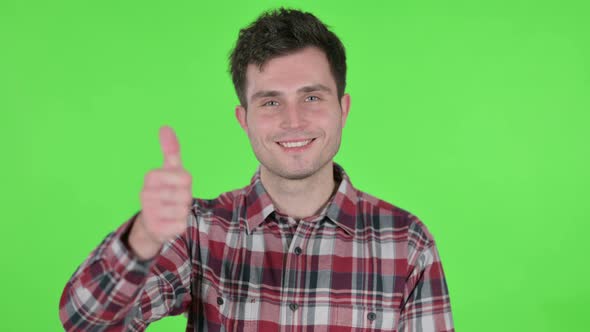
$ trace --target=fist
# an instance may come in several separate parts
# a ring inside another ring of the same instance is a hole
[[[160,143],[164,161],[162,167],[151,171],[146,174],[143,188],[140,195],[141,201],[141,211],[132,228],[129,238],[129,243],[133,251],[141,258],[149,258],[158,253],[163,243],[181,234],[185,231],[192,201],[192,177],[182,166],[180,156],[180,147],[176,136],[172,128],[164,126],[160,130]]]

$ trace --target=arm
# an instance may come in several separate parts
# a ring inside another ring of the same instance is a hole
[[[192,204],[192,177],[182,168],[179,144],[174,131],[167,126],[160,129],[160,141],[164,157],[163,168],[153,170],[146,175],[141,195],[142,210],[116,231],[108,236],[102,243],[78,269],[66,285],[60,301],[60,318],[67,331],[120,331],[124,330],[142,331],[151,322],[165,316],[183,313],[190,302],[191,269],[190,250],[191,240],[187,231],[187,220],[190,227],[196,227],[195,215],[189,212],[196,211]]]
[[[141,260],[131,251],[125,242],[126,234],[136,218],[134,217],[114,232],[110,234],[78,269],[66,285],[60,301],[60,318],[66,331],[121,331],[126,330],[143,331],[149,323],[169,315],[178,315],[185,311],[191,300],[190,290],[191,276],[191,267],[187,243],[183,237],[178,237],[167,243],[156,257],[148,260]],[[193,218],[192,213],[188,218]]]
[[[447,332],[454,331],[454,325],[452,317],[449,294],[448,289],[438,251],[432,238],[422,223],[417,220],[410,228],[409,248],[410,247],[408,260],[410,268],[404,291],[404,300],[401,311],[399,331],[408,332],[436,331]]]

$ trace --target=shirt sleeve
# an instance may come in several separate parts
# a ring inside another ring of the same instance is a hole
[[[451,310],[449,292],[439,254],[432,237],[426,228],[419,220],[410,227],[408,259],[410,268],[404,291],[404,300],[400,315],[399,332],[419,332],[434,331],[447,332],[454,331],[454,325]]]
[[[129,250],[122,238],[127,233],[138,214],[138,213],[114,232],[108,235],[75,272],[66,285],[61,297],[59,315],[65,331],[143,331],[149,323],[169,315],[177,315],[185,312],[191,300],[190,286],[191,282],[191,273],[188,241],[181,235],[164,245],[159,255],[149,261],[141,261]],[[195,217],[191,214],[189,218]]]

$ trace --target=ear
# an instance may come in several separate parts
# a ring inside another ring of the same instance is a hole
[[[341,99],[340,103],[341,107],[341,111],[342,127],[344,128],[347,118],[349,114],[351,102],[351,99],[349,94],[344,94]]]
[[[247,113],[245,108],[243,106],[239,105],[238,104],[235,108],[235,115],[237,120],[239,124],[246,133],[248,128],[248,126],[247,128],[246,114]]]

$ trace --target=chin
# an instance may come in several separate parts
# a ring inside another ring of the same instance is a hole
[[[304,165],[281,165],[279,164],[263,165],[268,171],[284,179],[293,180],[303,180],[311,177],[317,173],[322,169],[325,164],[315,163]]]
[[[291,172],[287,170],[280,170],[278,174],[280,176],[285,179],[292,180],[302,180],[311,177],[316,172],[308,170],[295,171]]]

